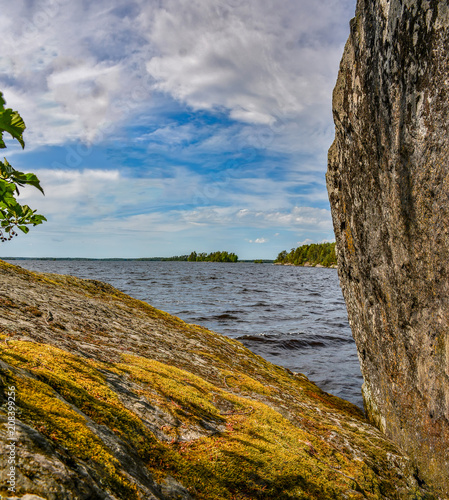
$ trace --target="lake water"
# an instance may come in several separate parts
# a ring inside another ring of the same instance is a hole
[[[179,317],[189,323],[199,324],[238,340],[255,353],[274,363],[304,374],[326,391],[350,401],[363,408],[361,392],[362,379],[355,345],[348,322],[346,308],[335,269],[310,268],[248,263],[236,263],[124,261],[51,261],[25,260],[11,262],[31,270],[69,274],[83,278],[105,281],[131,296],[145,301],[157,308]]]

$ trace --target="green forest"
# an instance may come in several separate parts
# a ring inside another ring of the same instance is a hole
[[[135,259],[138,260],[165,261],[178,261],[201,262],[238,262],[238,256],[233,253],[229,253],[225,251],[218,251],[209,253],[198,253],[194,251],[189,255],[185,255],[169,257],[161,257],[147,258]]]
[[[198,253],[194,251],[188,256],[187,260],[191,262],[230,262],[234,263],[238,261],[238,256],[233,253],[229,253],[225,251],[220,251],[209,253],[210,254],[204,253]]]
[[[335,249],[335,243],[321,243],[319,244],[303,245],[299,247],[291,249],[291,250],[288,254],[285,250],[279,253],[275,262],[278,264],[287,264],[300,266],[309,265],[313,266],[320,265],[327,267],[335,266],[337,265],[337,261]]]

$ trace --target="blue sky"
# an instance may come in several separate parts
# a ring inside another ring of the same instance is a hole
[[[25,152],[10,141],[4,154],[16,169],[37,173],[47,196],[31,188],[24,189],[20,199],[46,216],[48,222],[1,246],[1,256],[58,257],[136,257],[167,256],[221,250],[236,252],[241,259],[274,258],[281,251],[308,242],[333,241],[333,232],[325,184],[327,150],[333,139],[331,96],[356,0],[178,0],[95,0],[18,0],[2,4],[0,23],[3,50],[0,54],[0,86],[9,107],[19,110],[27,124]]]

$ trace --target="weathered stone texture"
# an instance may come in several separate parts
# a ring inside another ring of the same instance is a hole
[[[365,381],[363,389],[366,406],[370,419],[407,451],[416,462],[422,479],[439,487],[443,495],[449,496],[449,284],[448,280],[449,248],[449,10],[448,0],[359,0],[349,39],[345,49],[333,98],[336,138],[330,149],[327,182],[337,243],[340,279]]]

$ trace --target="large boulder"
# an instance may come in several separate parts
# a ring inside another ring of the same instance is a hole
[[[447,0],[359,0],[349,39],[346,45],[333,98],[333,107],[336,135],[329,152],[327,183],[336,237],[340,280],[347,306],[350,324],[356,341],[364,380],[363,393],[369,419],[411,455],[418,467],[421,480],[437,486],[445,497],[449,496],[449,279],[449,9]]]

